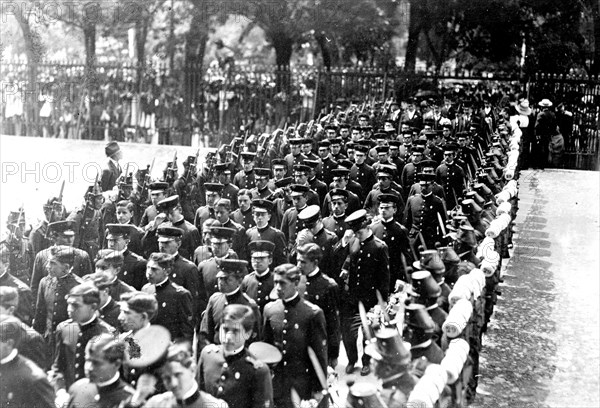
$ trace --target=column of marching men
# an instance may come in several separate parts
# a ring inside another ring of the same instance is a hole
[[[176,157],[168,163],[160,180],[150,179],[154,164],[134,175],[121,165],[123,155],[116,141],[106,144],[107,165],[100,178],[86,190],[81,206],[68,213],[62,202],[63,189],[43,205],[45,221],[27,232],[23,210],[12,212],[7,223],[10,234],[1,244],[0,299],[2,400],[21,406],[54,406],[55,400],[71,407],[173,407],[178,406],[291,407],[305,400],[322,407],[338,400],[328,390],[327,378],[337,366],[342,343],[346,361],[345,374],[369,375],[373,367],[383,389],[376,392],[362,382],[352,385],[347,403],[355,407],[374,397],[380,406],[401,407],[429,365],[439,365],[450,348],[450,337],[443,329],[453,302],[449,300],[454,284],[487,261],[478,249],[498,212],[496,198],[510,178],[518,176],[509,118],[475,101],[459,101],[459,113],[438,106],[422,115],[411,98],[401,107],[391,101],[380,106],[352,109],[260,136],[241,137],[209,154],[201,167],[197,155],[185,158],[180,176]],[[474,398],[481,336],[494,308],[500,265],[490,265],[476,311],[476,328],[463,335],[470,348],[463,390],[448,387],[440,394],[457,402]],[[510,227],[496,231],[492,245],[498,256],[506,257],[511,243]]]

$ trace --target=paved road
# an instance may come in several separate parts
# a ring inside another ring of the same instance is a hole
[[[512,257],[506,266],[502,294],[488,332],[484,337],[483,355],[479,393],[474,405],[486,407],[599,407],[600,350],[599,331],[599,276],[600,272],[599,257],[599,172],[547,170],[525,172],[521,175],[519,210],[516,222],[518,232]]]

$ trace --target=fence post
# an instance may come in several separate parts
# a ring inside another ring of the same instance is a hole
[[[318,101],[320,89],[321,72],[320,68],[317,72],[317,77],[315,90],[312,109],[311,114],[310,120],[314,119],[315,118],[315,114],[316,108]]]

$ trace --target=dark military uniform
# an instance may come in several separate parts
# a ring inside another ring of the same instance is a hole
[[[247,239],[246,232],[245,228],[241,225],[228,219],[226,223],[222,223],[221,227],[234,229],[235,231],[232,238],[231,245],[231,249],[237,254],[240,259],[246,259],[248,255],[247,244],[248,244]]]
[[[392,194],[398,197],[399,201],[397,205],[397,211],[396,216],[398,219],[402,219],[402,212],[404,208],[405,204],[401,192],[391,188],[383,191],[380,187],[376,187],[369,192],[363,206],[370,214],[375,215],[378,213],[379,201],[379,195],[384,194]]]
[[[219,335],[220,322],[223,316],[223,312],[226,306],[230,304],[239,304],[251,307],[256,319],[253,335],[249,341],[250,342],[254,341],[260,338],[262,322],[260,312],[257,303],[250,297],[243,292],[239,287],[233,294],[215,293],[209,298],[208,304],[200,326],[200,335],[201,341],[205,341],[211,343],[220,344]]]
[[[195,215],[194,221],[194,225],[198,231],[202,231],[202,227],[205,221],[210,218],[212,219],[216,219],[215,208],[207,206],[202,206],[197,209]]]
[[[111,286],[110,287],[110,296],[114,299],[119,301],[122,294],[131,292],[136,291],[136,289],[117,278],[113,281]]]
[[[254,199],[265,199],[269,197],[273,194],[273,192],[269,187],[267,184],[265,187],[259,190],[258,187],[255,187],[250,190],[251,198]]]
[[[158,212],[155,206],[156,205],[150,205],[145,209],[140,222],[139,225],[140,228],[143,228],[154,220],[158,214]]]
[[[334,247],[338,241],[337,235],[323,227],[323,228],[313,235],[313,242],[321,248],[323,255],[320,266],[324,273],[334,276],[339,275],[339,272],[336,268],[334,257]]]
[[[256,226],[246,231],[246,233],[249,242],[256,240],[265,240],[270,241],[275,244],[275,249],[273,253],[273,268],[287,262],[288,260],[287,242],[283,232],[270,226],[260,229]]]
[[[46,267],[51,255],[51,248],[47,248],[47,249],[40,251],[36,256],[34,263],[31,285],[32,292],[34,297],[37,297],[38,288],[43,277],[45,277],[48,273]],[[92,266],[89,255],[88,253],[77,248],[72,248],[69,250],[73,251],[74,259],[72,273],[77,276],[84,276],[92,273]]]
[[[311,189],[316,192],[319,197],[319,199],[320,203],[324,203],[325,197],[328,193],[328,189],[327,184],[315,177],[308,181],[308,182]]]
[[[348,224],[343,220],[347,217],[345,214],[338,217],[333,215],[332,215],[323,219],[323,224],[326,229],[336,234],[339,240],[341,239],[345,232],[348,228]]]
[[[241,287],[242,291],[255,301],[258,304],[260,312],[262,313],[266,304],[272,301],[270,294],[274,287],[273,279],[273,275],[270,269],[260,275],[255,271],[245,276],[242,282]]]
[[[72,221],[75,234],[74,247],[82,249],[89,254],[90,259],[94,259],[97,252],[100,248],[101,237],[104,237],[104,227],[102,222],[100,210],[95,209],[90,206],[87,206],[74,211],[67,217],[67,221]]]
[[[238,207],[237,198],[237,194],[240,189],[236,186],[230,183],[223,185],[223,189],[221,193],[221,197],[225,199],[229,199],[231,201],[231,205],[232,209],[237,209]]]
[[[338,163],[335,161],[329,156],[326,157],[326,158],[322,160],[322,180],[326,183],[324,184],[329,185],[332,181],[333,175],[332,177],[331,171],[336,168],[338,167]]]
[[[347,200],[348,204],[347,206],[346,213],[350,214],[355,211],[359,210],[361,207],[361,201],[358,195],[351,191],[346,189],[348,196]],[[328,216],[332,213],[331,204],[331,196],[329,192],[328,192],[325,197],[321,210],[324,217]]]
[[[404,225],[409,232],[409,238],[416,242],[418,232],[421,232],[428,248],[433,248],[436,242],[441,242],[442,236],[437,214],[439,213],[445,223],[446,215],[444,205],[440,198],[431,193],[424,197],[422,194],[412,196],[408,199],[404,213]]]
[[[143,286],[147,283],[146,274],[145,275],[147,261],[142,257],[137,254],[132,252],[129,250],[125,250],[123,254],[124,258],[124,263],[118,275],[118,278],[125,283],[131,286],[137,290],[141,290]],[[118,300],[120,299],[116,298],[114,299]]]
[[[219,271],[219,266],[217,263],[217,258],[214,256],[202,262],[198,265],[198,271],[199,279],[201,279],[201,284],[202,290],[200,293],[202,299],[200,299],[199,311],[202,312],[206,307],[208,300],[215,293],[219,292],[217,281],[217,274]],[[235,253],[231,254],[228,253],[225,257],[218,259],[239,259]]]
[[[133,395],[135,391],[131,386],[120,378],[112,383],[101,387],[91,382],[86,377],[73,384],[69,390],[70,398],[67,408],[118,408],[122,402],[129,400]]]
[[[448,164],[444,162],[438,166],[436,170],[436,181],[443,187],[446,199],[447,208],[452,209],[456,206],[457,202],[456,200],[460,200],[464,187],[464,181],[465,177],[464,170],[455,162]]]
[[[46,373],[33,362],[25,357],[21,356],[17,354],[13,359],[0,365],[0,400],[3,407],[16,407],[55,408],[54,400],[55,396],[53,388],[48,381]]]
[[[403,198],[407,199],[411,187],[417,180],[417,176],[421,171],[423,166],[420,163],[416,164],[412,162],[408,162],[405,166],[402,172],[401,177],[401,184],[403,188]]]
[[[252,357],[246,348],[234,355],[225,356],[221,347],[217,345],[209,345],[203,349],[199,360],[197,378],[200,389],[226,401],[230,408],[264,408],[273,407],[273,393],[271,381],[271,374],[268,366]]]
[[[247,230],[255,225],[252,213],[252,207],[248,207],[250,208],[245,212],[240,209],[239,208],[231,213],[230,218],[236,223],[241,225]]]
[[[282,353],[282,359],[274,369],[273,384],[275,406],[285,408],[294,406],[291,400],[290,393],[291,388],[295,389],[301,399],[307,400],[312,398],[313,393],[323,390],[320,384],[308,355],[307,348],[311,347],[315,352],[323,371],[326,372],[327,362],[327,334],[325,317],[322,310],[317,306],[303,299],[298,295],[289,301],[277,300],[266,305],[264,313],[264,341],[277,347]]]
[[[99,308],[99,314],[101,319],[111,326],[118,330],[119,330],[120,326],[119,322],[118,317],[120,313],[120,307],[118,303],[111,297],[107,303],[103,306]]]
[[[195,202],[195,198],[192,194],[192,183],[188,183],[186,180],[186,176],[182,174],[173,184],[173,189],[175,194],[179,196],[179,200],[182,210],[182,214],[185,220],[191,223],[194,219],[195,210],[199,205]]]
[[[152,320],[152,324],[164,326],[170,332],[172,340],[184,340],[191,341],[193,336],[193,320],[192,297],[189,291],[167,279],[160,285],[146,284],[141,291],[151,294],[155,294],[158,304],[158,311],[156,317]]]
[[[245,170],[241,170],[235,174],[232,183],[240,189],[253,189],[255,186],[255,175],[254,170],[247,172],[243,171]]]
[[[301,164],[306,158],[306,156],[301,153],[295,156],[290,153],[283,157],[287,164],[287,172],[286,176],[291,176],[292,174],[293,166],[299,164]]]
[[[337,359],[339,355],[339,348],[341,340],[339,315],[338,286],[334,280],[319,270],[307,276],[304,298],[322,309],[325,317],[327,334],[327,354],[329,360]]]
[[[195,249],[201,244],[201,239],[199,231],[193,224],[189,222],[185,219],[181,219],[181,220],[174,223],[168,222],[161,225],[161,226],[170,226],[178,228],[182,230],[183,234],[181,238],[181,245],[178,251],[181,256],[189,260],[192,260]]]
[[[284,215],[282,220],[281,229],[286,239],[289,249],[294,245],[296,241],[297,233],[303,229],[304,229],[304,225],[303,221],[298,219],[298,214],[302,209],[298,210],[294,206],[286,211]]]
[[[385,242],[388,247],[389,253],[390,275],[390,290],[393,291],[397,279],[408,281],[407,276],[402,260],[402,255],[404,255],[406,264],[411,266],[413,261],[409,242],[407,229],[395,220],[387,222],[383,220],[378,220],[369,226],[375,236]]]
[[[29,241],[32,253],[34,257],[39,252],[44,249],[49,248],[54,242],[46,237],[46,232],[48,228],[48,220],[43,220],[38,226],[34,227],[30,233],[29,237]]]
[[[184,258],[177,253],[174,257],[174,262],[169,279],[174,283],[186,289],[190,292],[192,299],[192,308],[194,315],[198,309],[199,296],[200,290],[200,276],[197,268],[195,264],[187,259]]]
[[[370,191],[376,182],[376,172],[372,167],[365,163],[361,164],[362,165],[354,164],[351,169],[349,177],[356,182],[362,186],[362,192]]]
[[[432,182],[431,189],[432,193],[440,198],[445,202],[446,198],[444,190],[442,186],[436,182]],[[409,191],[409,196],[415,195],[421,193],[421,186],[419,182],[417,182],[412,185]]]
[[[0,277],[0,286],[6,286],[16,288],[18,292],[19,302],[14,314],[19,319],[26,324],[30,324],[33,317],[32,312],[32,307],[34,303],[32,292],[28,286],[20,280],[11,275],[11,274],[7,272]]]
[[[58,278],[47,276],[41,280],[37,298],[35,315],[33,323],[33,328],[39,333],[43,335],[47,342],[51,344],[50,350],[54,350],[53,344],[54,334],[58,324],[68,319],[66,296],[73,287],[83,282],[81,278],[69,272],[65,277]]]
[[[84,369],[85,357],[85,349],[89,341],[94,337],[103,333],[116,334],[115,328],[109,325],[100,318],[96,317],[91,322],[84,325],[76,323],[69,319],[59,324],[56,330],[56,354],[52,368],[53,372],[63,374],[67,389],[76,381],[85,377]]]

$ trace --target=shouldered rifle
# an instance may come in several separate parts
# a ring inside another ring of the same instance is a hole
[[[146,171],[140,192],[140,204],[144,202],[146,199],[147,192],[148,188],[148,184],[150,183],[151,178],[151,174],[154,166],[155,160],[155,158],[153,158],[151,165],[147,165]]]
[[[86,249],[84,238],[87,229],[93,218],[94,213],[93,209],[94,207],[92,204],[92,216],[88,217],[90,206],[95,199],[94,191],[98,183],[98,172],[91,190],[85,193],[85,205],[82,214],[79,230],[79,240],[78,247],[85,251]]]

